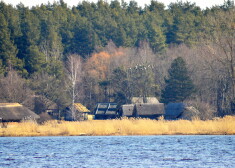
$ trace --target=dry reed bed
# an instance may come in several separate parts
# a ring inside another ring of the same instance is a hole
[[[131,119],[109,120],[98,120],[77,122],[57,121],[48,121],[41,125],[33,122],[9,123],[6,128],[0,128],[0,136],[70,136],[89,135],[93,136],[116,135],[235,135],[235,116],[225,116],[227,117],[204,121],[195,119],[191,121],[185,120],[170,121],[162,120],[138,119]]]

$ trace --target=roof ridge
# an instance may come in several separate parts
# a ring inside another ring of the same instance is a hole
[[[16,107],[23,106],[21,104],[17,103],[0,103],[0,107]]]

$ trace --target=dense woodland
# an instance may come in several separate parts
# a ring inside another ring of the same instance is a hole
[[[195,3],[183,2],[172,3],[167,7],[162,3],[154,0],[143,8],[134,1],[127,3],[123,1],[114,0],[108,3],[103,0],[94,3],[83,1],[76,6],[70,7],[63,0],[50,4],[44,4],[30,8],[20,4],[15,7],[0,1],[0,102],[19,102],[40,113],[49,108],[52,104],[56,104],[58,109],[62,110],[74,102],[81,102],[92,110],[97,102],[116,102],[120,104],[129,103],[132,96],[155,96],[164,102],[165,91],[172,92],[166,85],[170,82],[171,68],[175,59],[180,59],[192,85],[190,94],[182,98],[171,101],[183,101],[193,105],[201,111],[200,118],[205,119],[215,116],[221,116],[235,113],[235,11],[234,2],[230,0],[226,1],[223,6],[216,6],[202,10]]]

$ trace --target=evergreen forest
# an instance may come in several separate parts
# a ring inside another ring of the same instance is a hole
[[[96,3],[85,1],[80,2],[77,6],[69,7],[63,0],[58,2],[43,4],[29,8],[20,3],[15,7],[0,1],[0,102],[18,102],[32,109],[39,114],[54,106],[63,113],[64,109],[73,103],[80,102],[90,109],[94,108],[97,102],[117,102],[119,105],[129,103],[132,97],[148,97],[154,96],[166,103],[183,101],[194,106],[200,110],[202,119],[207,119],[216,116],[221,116],[235,114],[235,10],[234,1],[226,0],[223,5],[202,9],[194,3],[179,1],[166,6],[156,0],[152,0],[150,4],[140,8],[135,1],[126,2],[117,0],[113,0],[109,3],[104,0],[100,0]],[[184,89],[180,91],[175,78],[185,76]],[[185,93],[173,99],[165,99],[171,95]],[[177,66],[180,74],[172,70],[178,59]]]

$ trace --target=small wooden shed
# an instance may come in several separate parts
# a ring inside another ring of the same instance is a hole
[[[22,120],[35,120],[40,118],[37,114],[20,104],[18,103],[0,103],[0,120],[3,122],[9,122],[11,121],[18,122]]]
[[[74,104],[67,108],[66,117],[65,115],[65,120],[77,120],[81,121],[82,120],[86,120],[91,119],[90,114],[89,116],[90,110],[88,110],[85,106],[80,103],[74,103]],[[72,118],[72,111],[73,107],[75,111],[75,119]]]

